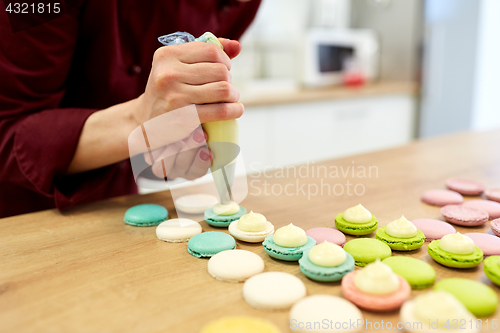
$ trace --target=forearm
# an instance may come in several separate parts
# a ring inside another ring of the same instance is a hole
[[[134,117],[134,113],[138,105],[138,98],[124,103],[115,105],[106,109],[96,112],[89,116],[83,127],[75,153],[66,174],[74,174],[96,169],[119,162],[129,157],[128,137],[135,128],[141,124]]]

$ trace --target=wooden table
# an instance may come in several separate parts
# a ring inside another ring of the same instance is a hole
[[[172,214],[174,210],[169,191],[149,195],[122,197],[77,208],[64,214],[50,210],[0,220],[0,330],[7,332],[198,332],[203,325],[222,316],[242,314],[267,318],[278,325],[284,332],[288,332],[288,311],[268,312],[253,309],[242,300],[242,285],[216,281],[206,272],[207,260],[196,258],[188,254],[185,243],[172,244],[159,241],[155,235],[155,228],[141,228],[125,225],[122,220],[126,209],[139,203],[155,203],[165,205]],[[280,174],[249,177],[250,193],[243,203],[246,208],[262,213],[278,228],[291,222],[304,228],[334,225],[334,215],[360,202],[375,214],[383,226],[403,214],[408,218],[440,218],[439,208],[424,204],[418,199],[426,189],[441,188],[447,177],[464,177],[479,180],[490,186],[500,187],[500,130],[481,133],[465,133],[416,142],[399,148],[309,165],[309,171],[320,166],[343,168],[375,166],[378,170],[378,178],[373,167],[371,179],[350,172],[345,176],[316,178],[309,172],[309,178],[282,178]],[[270,259],[259,244],[254,245],[238,242],[238,248],[253,251],[264,259],[267,271],[284,271],[296,275],[306,284],[308,294],[327,294],[341,296],[340,283],[319,283],[309,280],[300,273],[298,265]],[[264,181],[277,192],[281,186],[289,184],[288,193],[293,192],[296,186],[314,184],[342,184],[347,192],[347,181],[354,185],[361,184],[366,192],[362,195],[317,195],[308,197],[303,193],[276,196],[263,193],[256,195],[256,188],[264,189]],[[482,265],[474,269],[458,270],[441,267],[427,255],[427,243],[418,251],[408,254],[430,263],[437,271],[438,279],[457,276],[478,280],[499,291],[483,274]],[[399,312],[376,314],[363,311],[364,318],[372,322],[388,321],[396,324],[399,320]],[[461,232],[491,232],[488,223],[482,228],[456,228]],[[215,230],[202,221],[204,231]],[[500,318],[499,311],[488,319]],[[413,297],[423,291],[412,291]],[[490,328],[487,332],[499,332]]]

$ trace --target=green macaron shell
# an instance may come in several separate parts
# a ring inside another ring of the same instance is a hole
[[[434,268],[425,262],[415,258],[399,256],[392,256],[383,260],[382,262],[387,265],[397,274],[404,278],[410,285],[414,289],[424,289],[430,287],[435,282],[436,274]]]
[[[337,281],[341,280],[343,276],[350,272],[354,270],[355,264],[354,258],[348,253],[346,253],[346,260],[341,265],[333,267],[325,267],[319,266],[310,261],[308,255],[310,250],[307,250],[299,261],[300,269],[304,275],[311,279],[316,281],[327,282]]]
[[[196,235],[191,238],[188,243],[188,252],[194,256],[198,258],[205,257],[211,257],[216,254],[222,251],[236,249],[236,243],[234,238],[228,234],[221,232],[210,231],[212,232],[205,232]]]
[[[124,216],[124,222],[130,225],[143,227],[159,225],[162,222],[166,221],[168,218],[168,211],[162,206],[154,204],[142,204],[131,207],[127,210]]]
[[[445,266],[455,268],[470,268],[478,266],[482,262],[483,258],[483,253],[481,249],[476,246],[475,251],[471,254],[463,255],[459,254],[455,254],[442,250],[439,246],[440,240],[435,240],[430,243],[428,247],[428,252],[431,257],[437,262]]]
[[[213,212],[213,208],[209,208],[209,209],[205,211],[204,216],[205,219],[209,225],[216,227],[228,227],[230,223],[237,220],[247,213],[247,211],[244,207],[240,206],[240,209],[238,213],[231,215],[218,215]]]
[[[388,245],[381,241],[375,239],[369,238],[359,238],[348,241],[344,246],[343,249],[347,252],[353,256],[356,265],[361,267],[365,266],[369,263],[374,262],[378,258],[382,260],[392,255],[391,249]]]
[[[382,241],[388,245],[392,250],[403,251],[408,251],[415,250],[419,248],[424,244],[425,240],[425,236],[423,232],[417,229],[417,235],[413,237],[409,238],[398,238],[391,236],[385,232],[385,226],[378,229],[376,233],[376,239]]]
[[[434,290],[442,290],[452,294],[473,314],[478,317],[485,317],[494,314],[498,305],[498,297],[493,289],[480,282],[464,278],[449,278],[438,281],[434,286]]]
[[[484,264],[483,268],[486,275],[492,282],[499,286],[500,286],[500,256],[491,256],[485,259],[484,260]]]
[[[371,233],[376,230],[378,225],[378,221],[374,215],[372,215],[372,221],[365,223],[354,223],[346,221],[343,217],[343,213],[339,213],[335,219],[335,224],[338,229],[346,234],[359,236],[360,235],[367,235]]]
[[[265,252],[270,256],[274,258],[286,261],[298,261],[302,257],[304,252],[307,251],[315,245],[317,244],[313,237],[307,236],[307,242],[302,246],[293,248],[283,247],[276,244],[273,240],[273,235],[267,236],[262,244],[263,244]]]

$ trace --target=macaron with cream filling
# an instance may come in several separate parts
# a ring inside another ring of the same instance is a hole
[[[409,251],[418,249],[425,243],[425,237],[424,233],[416,228],[414,224],[409,221],[403,216],[402,217],[390,223],[386,226],[379,228],[376,233],[376,239],[377,239],[387,244],[392,250],[403,251]]]
[[[261,242],[268,236],[274,233],[274,226],[266,219],[264,215],[251,211],[251,212],[244,215],[239,219],[235,221],[231,222],[228,229],[230,234],[236,239],[239,240],[252,243]]]
[[[374,262],[369,264],[363,269],[351,272],[344,276],[341,284],[343,293],[345,297],[356,305],[367,310],[379,312],[391,311],[400,307],[408,298],[411,292],[411,287],[405,279],[394,273],[390,267],[378,259]]]
[[[359,203],[358,205],[347,209],[347,210],[342,213],[338,214],[335,219],[335,224],[338,229],[346,234],[353,235],[367,235],[371,233],[377,229],[378,222],[375,216],[363,206]]]
[[[428,253],[434,260],[444,266],[456,268],[469,268],[478,266],[483,261],[483,253],[481,249],[475,245],[472,239],[458,232],[457,233],[445,235],[439,240],[432,241],[428,247]]]
[[[246,210],[244,207],[238,205],[236,202],[233,201],[229,204],[223,204],[219,203],[215,205],[211,208],[207,209],[204,214],[205,221],[210,225],[214,227],[229,227],[230,223],[239,219],[248,212]]]
[[[305,252],[299,262],[300,269],[304,275],[313,280],[325,282],[328,282],[341,280],[344,275],[354,270],[355,264],[353,257],[339,246],[330,242],[324,241]]]
[[[290,224],[275,231],[274,235],[270,235],[265,238],[263,244],[265,252],[274,258],[287,261],[297,261],[302,257],[304,252],[316,245],[316,241],[311,237],[306,235],[305,231],[301,228]]]

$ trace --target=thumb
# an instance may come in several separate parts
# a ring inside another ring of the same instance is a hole
[[[225,53],[231,58],[231,59],[235,57],[240,53],[242,47],[238,40],[232,40],[224,38],[218,38],[222,45],[223,45]]]

